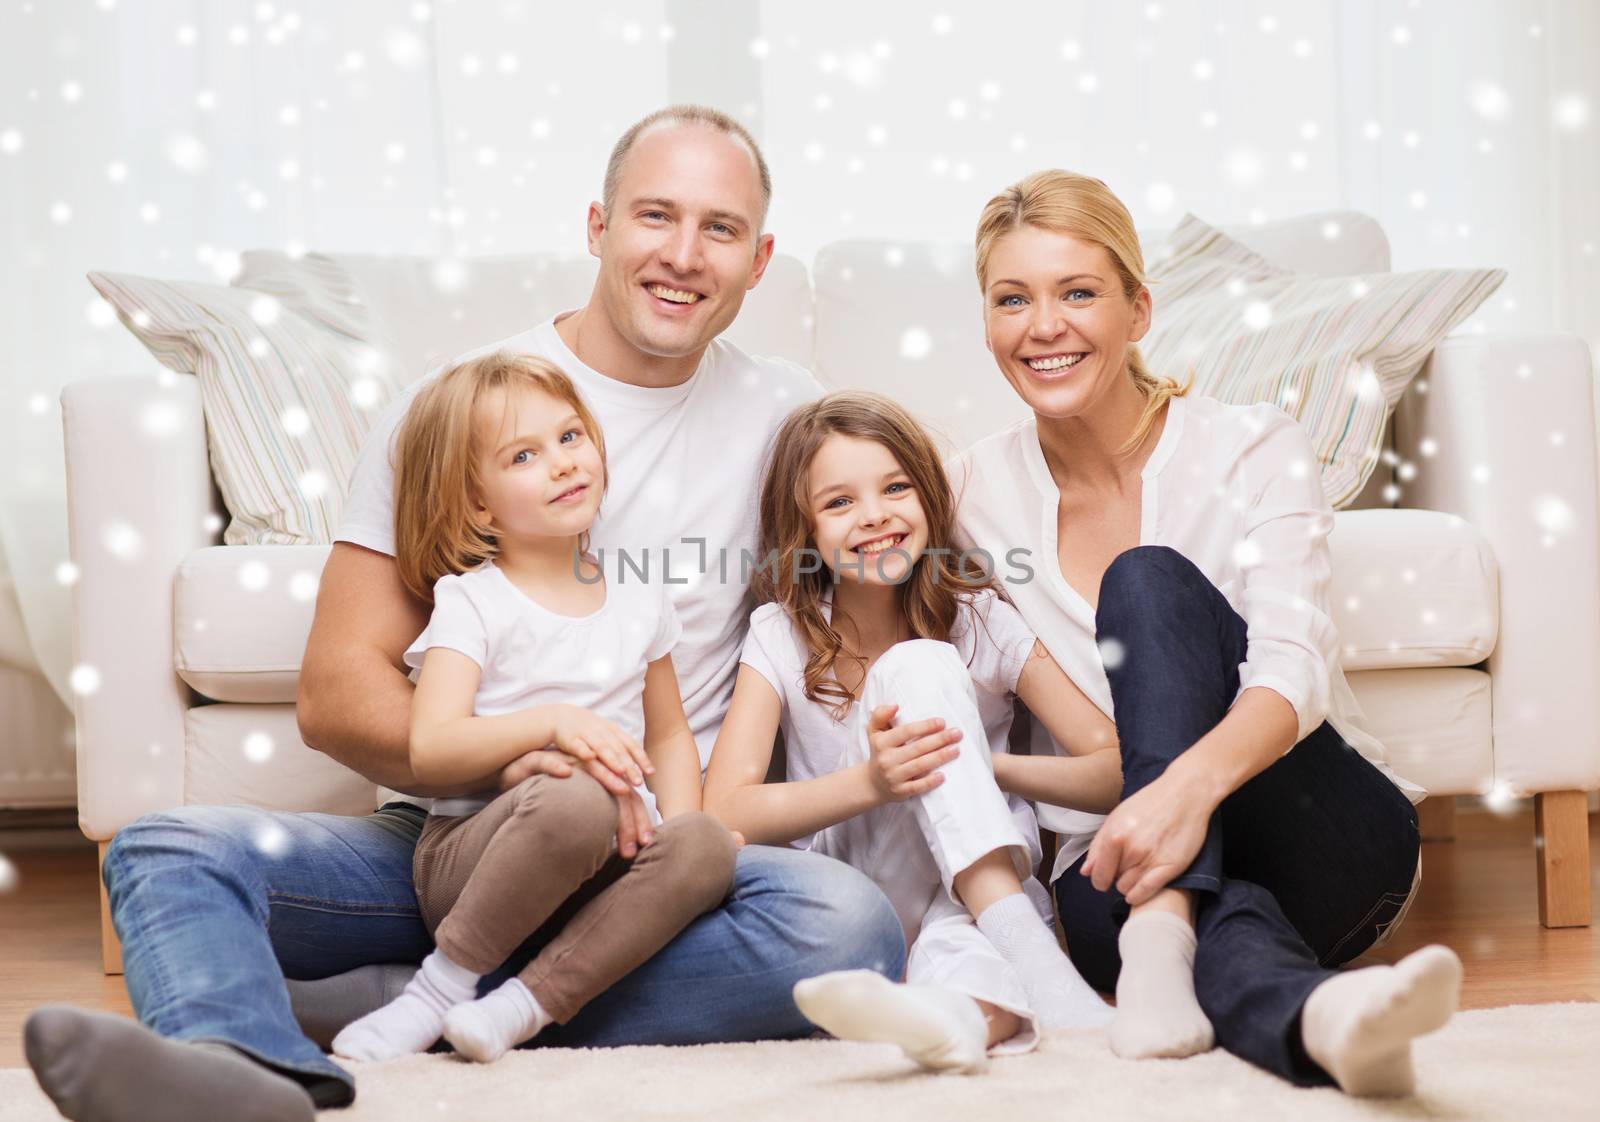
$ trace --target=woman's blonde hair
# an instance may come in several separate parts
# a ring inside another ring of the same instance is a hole
[[[553,362],[538,356],[498,352],[459,363],[418,391],[401,424],[394,449],[396,558],[403,584],[415,595],[431,603],[434,583],[445,574],[468,572],[499,553],[494,527],[481,525],[474,514],[483,494],[481,406],[494,390],[537,389],[571,406],[601,455],[603,496],[608,477],[603,432],[568,377]],[[587,532],[580,539],[580,550],[588,550]]]
[[[992,248],[999,237],[1025,226],[1062,234],[1105,249],[1118,272],[1124,297],[1131,301],[1148,283],[1134,221],[1123,202],[1099,179],[1063,170],[1051,169],[1032,174],[993,197],[983,209],[976,232],[976,271],[981,290],[985,285]],[[1167,399],[1184,395],[1190,386],[1150,373],[1136,344],[1127,349],[1127,366],[1134,385],[1147,400],[1134,433],[1120,451],[1129,453],[1142,443]]]
[[[754,573],[753,590],[758,603],[778,602],[798,627],[808,651],[803,680],[805,696],[816,702],[832,697],[835,716],[841,718],[857,694],[828,677],[841,656],[866,664],[860,656],[845,654],[843,640],[822,612],[822,598],[835,577],[827,565],[801,567],[802,551],[817,551],[810,508],[808,469],[825,440],[836,434],[875,442],[888,450],[913,483],[928,523],[928,544],[907,578],[898,585],[900,611],[916,637],[947,641],[958,614],[957,591],[973,592],[993,586],[992,575],[974,559],[952,551],[957,504],[936,445],[919,423],[899,404],[880,394],[842,390],[797,408],[786,418],[776,437],[761,486],[759,500],[759,556],[764,563]]]

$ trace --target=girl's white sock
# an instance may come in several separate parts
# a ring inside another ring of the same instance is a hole
[[[445,1014],[453,1005],[472,1000],[480,976],[448,959],[441,951],[435,950],[424,961],[415,976],[395,1000],[345,1027],[333,1040],[333,1052],[351,1060],[378,1061],[424,1052],[438,1040],[444,1027]]]
[[[553,1020],[529,989],[518,978],[513,978],[478,1000],[454,1006],[445,1014],[443,1035],[458,1052],[475,1062],[493,1062],[511,1048],[533,1037]]]
[[[1456,1011],[1463,972],[1459,958],[1448,947],[1433,945],[1416,951],[1393,966],[1375,966],[1335,975],[1312,990],[1301,1011],[1301,1034],[1307,1053],[1348,1095],[1407,1096],[1415,1090],[1410,1041],[1443,1026]]]
[[[794,999],[805,1016],[838,1039],[897,1044],[909,1058],[928,1069],[968,1072],[981,1071],[987,1064],[987,1023],[977,1002],[971,997],[938,987],[894,984],[872,970],[838,971],[799,981],[793,988]]]
[[[1019,893],[1004,897],[987,908],[976,919],[977,926],[1019,975],[1039,1023],[1046,1028],[1099,1028],[1111,1022],[1113,1010],[1083,979],[1025,894]]]
[[[1117,984],[1117,1004],[1108,1040],[1115,1055],[1128,1059],[1181,1058],[1207,1051],[1214,1045],[1214,1028],[1198,1004],[1194,987],[1194,962],[1197,943],[1193,927],[1177,915],[1160,911],[1145,911],[1126,920],[1119,936],[1121,968]]]

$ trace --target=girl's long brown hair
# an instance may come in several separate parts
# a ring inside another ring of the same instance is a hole
[[[535,388],[569,405],[578,416],[599,453],[603,470],[602,497],[609,481],[603,433],[569,378],[552,362],[540,356],[497,352],[458,364],[418,391],[399,429],[394,451],[396,560],[404,586],[420,599],[431,603],[434,584],[442,575],[467,572],[499,553],[493,526],[482,527],[474,516],[482,488],[479,406],[491,392],[516,388]],[[580,539],[580,550],[587,550],[587,533]]]
[[[763,563],[754,571],[753,590],[758,603],[778,602],[799,630],[809,655],[804,670],[804,695],[815,702],[831,697],[834,716],[840,720],[858,695],[830,676],[836,661],[843,657],[864,663],[862,656],[846,651],[842,638],[822,612],[822,598],[836,577],[824,563],[815,571],[801,571],[801,550],[817,551],[809,505],[808,471],[816,453],[829,436],[840,435],[873,441],[887,449],[912,481],[928,522],[928,544],[907,579],[898,585],[900,611],[916,637],[948,642],[959,611],[958,593],[993,588],[992,575],[975,558],[930,552],[935,549],[953,550],[956,503],[935,442],[903,406],[880,394],[842,390],[793,410],[778,431],[761,486],[759,510],[759,557]]]

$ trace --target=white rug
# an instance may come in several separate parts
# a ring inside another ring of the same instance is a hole
[[[332,1122],[429,1122],[436,1119],[480,1119],[509,1122],[534,1119],[627,1120],[678,1118],[700,1122],[876,1122],[904,1118],[927,1122],[1161,1119],[1219,1122],[1223,1120],[1293,1119],[1297,1122],[1352,1119],[1545,1120],[1600,1119],[1600,1003],[1514,1006],[1462,1013],[1444,1031],[1419,1041],[1415,1050],[1419,1095],[1404,1101],[1350,1100],[1333,1089],[1297,1089],[1220,1051],[1182,1061],[1126,1062],[1112,1056],[1099,1032],[1054,1033],[1035,1054],[995,1060],[985,1076],[921,1075],[892,1048],[821,1040],[693,1047],[518,1051],[491,1067],[477,1067],[443,1054],[354,1067],[360,1088],[354,1108],[323,1115]],[[0,1069],[0,1122],[43,1122],[59,1118],[25,1069]]]

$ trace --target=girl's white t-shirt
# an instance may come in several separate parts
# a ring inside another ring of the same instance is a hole
[[[545,704],[571,704],[610,720],[642,744],[644,739],[643,689],[647,664],[669,653],[681,635],[681,625],[663,585],[608,578],[604,605],[586,616],[572,617],[553,612],[523,592],[491,561],[469,572],[441,577],[434,586],[435,605],[426,629],[404,653],[405,664],[419,670],[429,648],[447,648],[465,654],[482,668],[473,708],[474,716],[497,716]],[[493,797],[493,792],[480,796],[434,800],[432,814],[456,816],[477,812]],[[641,784],[637,789],[654,821],[661,821],[653,795]]]
[[[806,368],[784,360],[750,356],[723,338],[712,341],[690,379],[672,387],[642,387],[611,378],[583,364],[560,338],[555,317],[523,333],[460,356],[455,363],[499,351],[543,356],[566,372],[605,432],[609,484],[588,546],[601,560],[608,581],[643,573],[648,583],[665,585],[684,630],[674,661],[686,714],[704,769],[731,698],[746,621],[754,604],[747,592],[757,549],[757,490],[769,447],[782,420],[793,408],[821,396],[822,388]],[[394,473],[391,459],[396,432],[416,392],[440,371],[436,371],[413,384],[385,410],[366,437],[352,477],[336,539],[394,556]]]
[[[1240,667],[1240,690],[1259,686],[1277,691],[1297,712],[1299,740],[1328,720],[1344,739],[1417,803],[1425,793],[1390,770],[1384,748],[1363,726],[1364,718],[1342,672],[1337,634],[1328,610],[1332,513],[1322,492],[1316,456],[1301,426],[1275,405],[1232,405],[1202,396],[1171,398],[1162,434],[1142,472],[1140,544],[1172,547],[1196,565],[1248,623],[1247,657]],[[987,553],[1002,587],[1061,667],[1104,713],[1113,715],[1112,697],[1096,636],[1094,610],[1064,577],[1059,567],[1057,531],[1060,496],[1039,442],[1036,419],[1030,417],[975,444],[947,464],[958,505],[957,545]],[[1086,851],[1104,817],[1038,803],[1039,821],[1062,836],[1053,880]],[[1064,752],[1035,721],[1034,752]]]
[[[786,778],[790,781],[815,779],[847,767],[850,746],[860,742],[866,719],[859,702],[852,702],[841,720],[832,716],[829,700],[813,701],[804,694],[804,669],[809,657],[801,634],[780,604],[766,603],[753,612],[740,659],[770,683],[782,702],[781,728],[786,752]],[[949,640],[969,669],[991,753],[1005,752],[1013,716],[1012,699],[1021,670],[1035,643],[1035,636],[1015,608],[988,589],[974,593],[958,593],[961,603]],[[814,835],[792,843],[799,848],[811,848]],[[830,594],[823,601],[823,616],[831,620]]]

